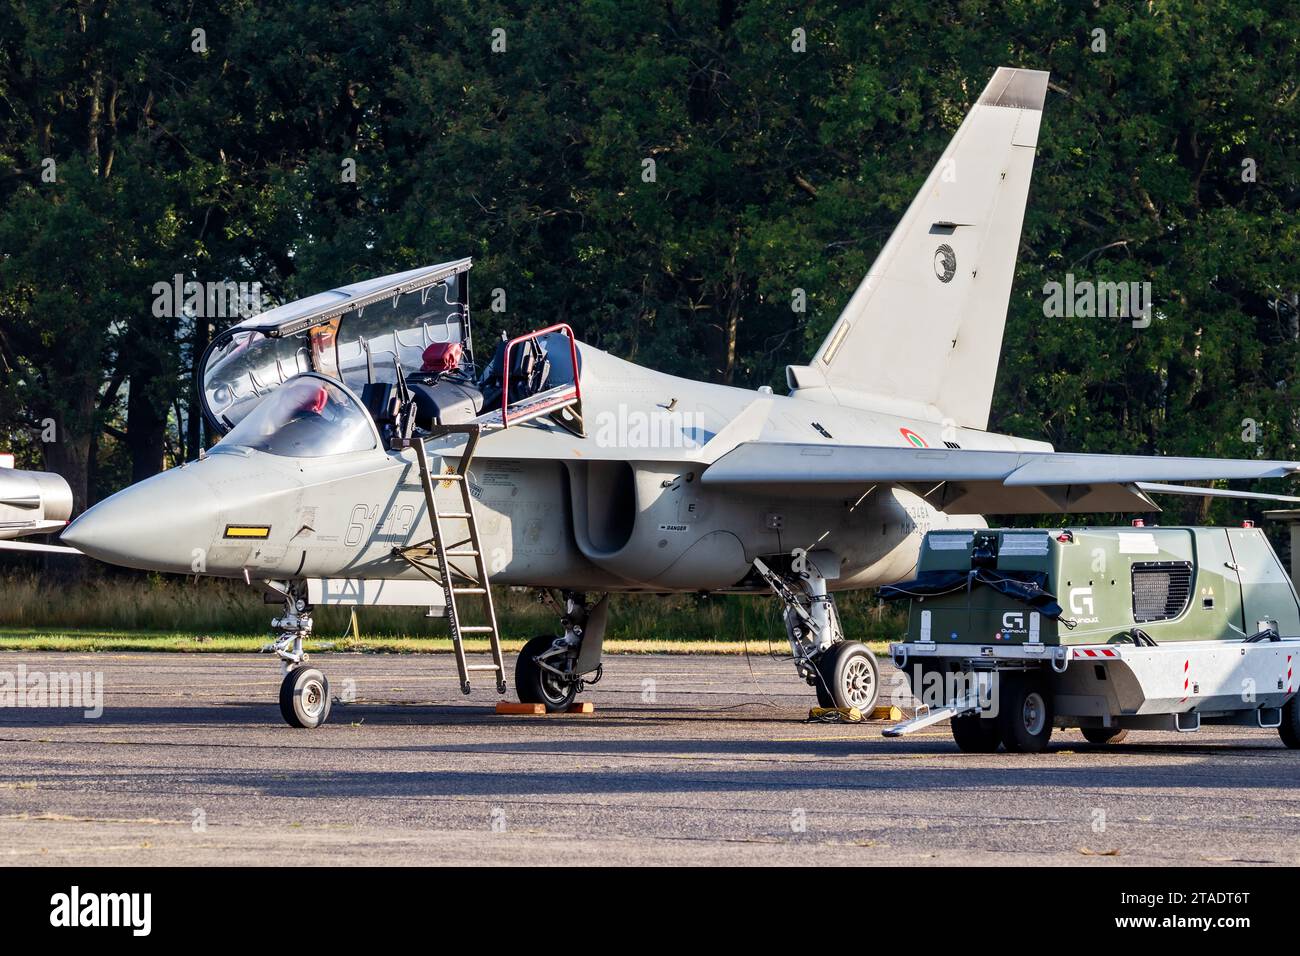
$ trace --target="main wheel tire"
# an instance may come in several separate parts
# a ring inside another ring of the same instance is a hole
[[[825,699],[831,701],[821,706],[841,708],[855,707],[866,716],[874,707],[879,691],[879,669],[873,653],[861,642],[842,642],[825,651],[816,663],[820,679],[817,683],[819,703]]]
[[[1080,732],[1087,741],[1094,745],[1118,744],[1124,741],[1128,734],[1127,729],[1096,727],[1080,727]]]
[[[1009,753],[1036,753],[1044,750],[1051,736],[1053,713],[1050,693],[1041,677],[1030,674],[1003,674],[998,717],[1003,744]]]
[[[1282,709],[1282,722],[1279,727],[1279,734],[1286,747],[1293,749],[1300,749],[1300,696],[1292,698]]]
[[[539,635],[526,643],[517,658],[515,670],[515,688],[521,703],[539,703],[544,705],[549,713],[566,712],[573,703],[580,686],[580,681],[565,681],[558,676],[540,667],[534,659],[552,647],[557,638],[552,635]]]
[[[312,667],[298,667],[286,674],[280,687],[279,702],[281,713],[287,723],[294,728],[316,728],[327,721],[332,705],[328,681],[320,670]]]
[[[976,714],[968,714],[951,719],[950,724],[953,739],[961,752],[987,754],[996,752],[1001,744],[1001,732],[998,721],[992,718],[984,718]]]

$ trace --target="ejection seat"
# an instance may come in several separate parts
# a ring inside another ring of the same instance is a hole
[[[503,375],[506,354],[509,343],[501,340],[478,383],[484,397],[482,407],[486,411],[502,405],[503,379],[509,379],[509,404],[513,405],[540,393],[547,388],[551,368],[545,342],[538,338],[518,340],[510,353],[508,376]]]
[[[474,421],[486,406],[483,389],[466,370],[461,343],[435,343],[424,350],[422,368],[406,380],[416,407],[416,425],[426,429],[435,425],[460,424]]]
[[[550,369],[545,342],[530,338],[509,351],[509,376],[503,374],[508,343],[500,342],[482,375],[475,381],[462,363],[462,351],[459,343],[435,344],[425,349],[423,369],[407,379],[417,409],[416,424],[423,428],[439,425],[467,423],[502,404],[503,382],[508,379],[511,405],[528,399],[547,389]]]

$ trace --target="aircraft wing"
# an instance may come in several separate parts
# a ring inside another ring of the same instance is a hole
[[[1160,510],[1146,493],[1173,492],[1169,481],[1278,478],[1300,474],[1300,462],[1036,452],[883,447],[793,443],[745,442],[718,458],[701,476],[702,483],[760,493],[856,499],[874,485],[898,485],[921,497],[937,509],[954,514],[1021,514]],[[1214,494],[1214,490],[1178,486],[1178,493]],[[1145,490],[1140,483],[1153,483]]]

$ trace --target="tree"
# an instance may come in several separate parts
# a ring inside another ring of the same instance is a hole
[[[473,254],[472,300],[480,340],[564,319],[587,341],[653,367],[737,385],[784,385],[784,365],[807,361],[997,65],[1052,71],[991,427],[1074,450],[1295,457],[1300,430],[1300,278],[1295,69],[1300,24],[1281,0],[1117,6],[964,3],[948,9],[908,1],[876,9],[818,0],[798,6],[736,0],[691,5],[664,1],[561,3],[359,0],[345,10],[319,0],[223,0],[200,9],[154,0],[81,0],[49,18],[11,2],[0,29],[0,358],[10,373],[0,388],[0,421],[33,437],[47,417],[71,440],[44,453],[88,497],[195,451],[204,439],[194,398],[196,361],[222,321],[205,315],[152,314],[149,288],[178,274],[208,282],[253,281],[281,301],[397,269]],[[1154,321],[1048,318],[1043,287],[1068,275],[1078,280],[1151,283]],[[58,182],[40,180],[44,159],[57,160]]]

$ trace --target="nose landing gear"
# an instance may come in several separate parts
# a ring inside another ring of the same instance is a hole
[[[262,585],[267,594],[281,598],[284,603],[284,614],[272,620],[272,627],[278,637],[263,647],[263,651],[272,651],[283,663],[284,676],[279,691],[279,705],[282,716],[289,725],[296,728],[316,728],[328,719],[332,702],[328,680],[318,668],[306,666],[307,655],[303,647],[304,640],[310,637],[313,624],[311,609],[302,582],[293,582],[286,586],[274,581],[263,581]]]

